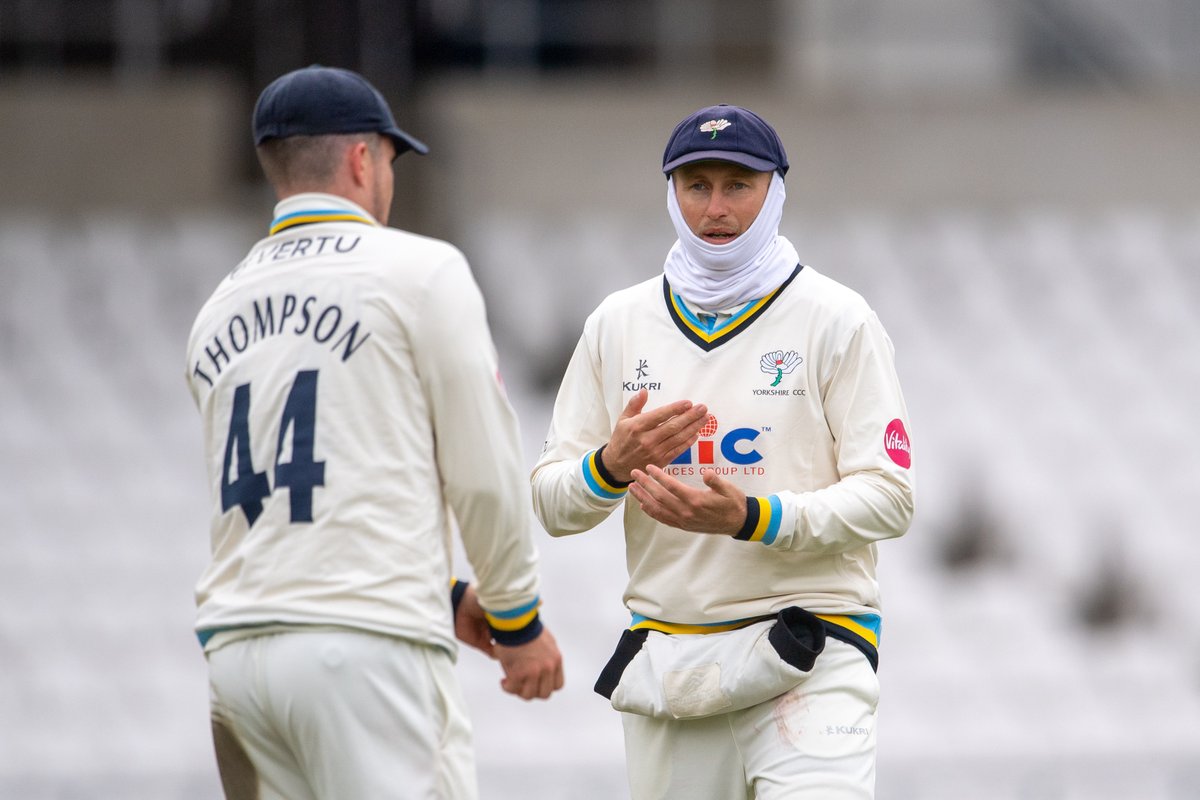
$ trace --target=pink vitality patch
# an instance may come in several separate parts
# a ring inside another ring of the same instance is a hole
[[[900,419],[894,419],[888,425],[885,432],[884,443],[887,453],[896,464],[906,469],[911,467],[911,452],[909,439],[903,424]]]

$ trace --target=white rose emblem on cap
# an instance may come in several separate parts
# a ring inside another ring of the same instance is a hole
[[[718,132],[728,127],[732,124],[726,119],[715,119],[705,122],[700,125],[699,130],[706,133],[711,132],[714,140]]]

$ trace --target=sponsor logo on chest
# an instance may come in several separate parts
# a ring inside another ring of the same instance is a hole
[[[623,391],[630,392],[635,392],[645,389],[649,391],[661,390],[662,386],[661,382],[651,380],[647,380],[650,376],[650,368],[646,359],[639,358],[634,369],[635,376],[633,380],[623,381],[622,386]]]
[[[770,427],[755,428],[741,427],[723,432],[716,417],[710,414],[699,432],[699,438],[695,445],[682,453],[667,467],[667,473],[675,475],[689,475],[713,471],[723,475],[742,474],[765,474],[765,468],[756,465],[763,460],[763,455],[755,446],[761,435],[770,434]]]

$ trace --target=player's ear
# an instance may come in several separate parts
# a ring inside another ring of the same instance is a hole
[[[345,156],[349,164],[352,178],[356,186],[364,187],[370,185],[371,165],[372,154],[367,143],[362,140],[356,140],[348,147]]]

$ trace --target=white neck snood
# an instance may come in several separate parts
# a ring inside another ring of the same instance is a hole
[[[673,179],[667,179],[667,205],[678,239],[667,255],[664,270],[671,288],[690,304],[709,311],[726,309],[767,295],[785,281],[800,261],[797,252],[787,239],[778,233],[786,193],[782,177],[775,171],[762,208],[750,228],[727,245],[713,245],[696,236],[684,221],[677,200]]]

